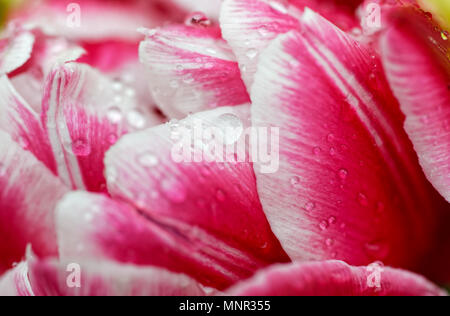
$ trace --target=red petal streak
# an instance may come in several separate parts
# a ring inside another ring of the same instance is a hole
[[[234,56],[224,40],[220,36],[220,30],[215,27],[189,26],[173,26],[155,30],[150,30],[146,40],[141,43],[140,56],[143,63],[150,68],[150,76],[149,80],[154,98],[164,113],[173,118],[183,118],[188,114],[215,107],[239,105],[249,102],[249,97],[241,78],[239,68]]]
[[[25,248],[30,242],[37,254],[41,256],[56,255],[56,239],[54,225],[53,210],[58,200],[67,192],[67,188],[56,178],[52,175],[48,169],[34,158],[30,153],[24,151],[4,133],[0,131],[0,241],[0,273],[11,267],[13,263],[21,260],[25,252]]]
[[[312,263],[298,263],[275,266],[259,273],[254,278],[244,282],[229,290],[228,294],[240,296],[357,296],[446,296],[445,292],[422,277],[409,272],[380,266],[358,267],[353,267],[338,261],[328,261]]]
[[[275,233],[291,258],[301,260],[338,258],[355,265],[364,265],[379,259],[392,266],[417,268],[434,241],[433,233],[438,217],[433,201],[436,197],[423,175],[410,142],[402,127],[404,119],[381,71],[381,64],[376,54],[365,48],[327,21],[308,9],[302,17],[303,34],[292,32],[279,38],[263,53],[252,93],[252,119],[255,126],[266,125],[281,127],[280,172],[273,174],[260,174],[259,165],[255,165],[259,192],[264,210]]]

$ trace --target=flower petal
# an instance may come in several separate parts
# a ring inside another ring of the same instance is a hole
[[[445,292],[422,277],[406,271],[384,267],[376,264],[366,267],[353,267],[339,261],[326,261],[324,262],[296,263],[271,267],[259,273],[252,279],[244,282],[229,290],[228,294],[240,296],[359,296],[446,296]]]
[[[345,3],[332,0],[291,0],[287,1],[257,0],[225,0],[222,7],[220,20],[222,32],[224,37],[232,48],[238,59],[247,88],[251,88],[259,59],[259,55],[270,43],[277,35],[282,34],[295,29],[299,30],[299,17],[306,6],[324,15],[339,26],[345,30],[349,30],[359,25],[355,13],[356,7],[362,1],[345,1]]]
[[[415,8],[404,8],[391,12],[390,26],[382,38],[381,45],[384,65],[388,79],[406,117],[405,128],[415,147],[421,164],[427,177],[437,190],[450,202],[450,60],[450,46],[447,36],[443,31],[435,31],[432,22],[424,15],[417,12]],[[415,30],[410,29],[412,24]]]
[[[280,171],[273,174],[261,174],[259,164],[255,164],[258,188],[263,207],[274,232],[291,258],[298,260],[321,260],[337,258],[355,265],[365,265],[378,259],[394,267],[416,268],[434,241],[438,210],[433,202],[442,202],[424,178],[410,142],[402,126],[404,119],[381,71],[381,64],[376,54],[363,46],[312,11],[306,10],[302,18],[302,34],[294,31],[280,37],[263,53],[252,93],[252,121],[255,126],[277,126],[281,128]]]
[[[51,150],[48,134],[43,128],[38,115],[16,91],[10,81],[5,75],[0,78],[0,129],[8,133],[22,148],[31,152],[53,172],[56,173],[56,162]]]
[[[84,64],[70,63],[58,67],[50,74],[45,89],[42,118],[49,134],[53,152],[58,164],[58,174],[68,186],[78,189],[87,189],[93,191],[102,191],[106,190],[103,172],[103,161],[104,153],[126,132],[151,126],[151,114],[142,112],[136,105],[135,95],[131,93],[120,83],[115,83]]]
[[[34,260],[29,261],[29,277],[32,288],[36,296],[202,296],[206,294],[199,284],[185,275],[171,273],[166,270],[153,267],[141,267],[121,265],[111,262],[103,261],[74,263],[70,262],[58,262],[54,260]],[[79,279],[79,284],[76,283],[76,272],[80,272]]]
[[[150,265],[168,269],[174,272],[187,274],[205,285],[217,288],[224,288],[251,275],[255,271],[266,264],[246,251],[241,250],[232,245],[225,243],[222,239],[207,232],[199,227],[192,226],[168,219],[149,216],[124,203],[117,202],[103,196],[79,192],[70,194],[62,201],[58,208],[58,237],[61,257],[67,261],[106,259],[146,266]]]
[[[67,192],[67,188],[42,164],[35,159],[32,154],[22,150],[6,133],[0,131],[0,240],[0,273],[11,267],[13,263],[22,260],[27,244],[31,243],[36,252],[40,256],[57,255],[54,221],[54,208],[58,200]]]
[[[224,40],[220,36],[220,30],[215,27],[191,26],[171,26],[160,29],[147,31],[147,39],[140,44],[140,56],[143,63],[149,67],[150,75],[149,81],[155,100],[163,112],[172,118],[183,118],[188,114],[215,107],[239,105],[249,102],[249,97],[241,78],[239,68],[234,56]]]
[[[34,296],[28,276],[28,266],[26,262],[22,262],[13,269],[4,274],[0,279],[0,296]]]

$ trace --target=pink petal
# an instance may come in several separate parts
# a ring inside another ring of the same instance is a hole
[[[197,25],[191,26],[172,26],[154,30],[148,30],[146,40],[141,43],[140,56],[143,63],[149,67],[150,73],[149,81],[155,100],[161,108],[164,113],[173,118],[183,118],[188,114],[215,107],[239,105],[249,102],[249,96],[241,79],[238,65],[233,54],[220,35],[219,28]]]
[[[381,43],[383,60],[388,79],[406,117],[405,129],[413,143],[421,164],[428,179],[446,200],[450,202],[450,64],[449,59],[450,45],[444,31],[436,31],[431,21],[424,15],[412,8],[405,8],[391,13],[389,28],[383,35]]]
[[[83,262],[78,263],[68,262],[61,263],[53,260],[30,260],[30,269],[29,276],[31,285],[36,296],[202,296],[206,293],[197,282],[184,275],[171,273],[166,270],[153,267],[141,267],[121,265],[107,261]],[[80,288],[74,281],[76,276],[71,274],[80,268]],[[72,281],[69,287],[67,281]]]
[[[34,44],[30,53],[30,58],[20,67],[9,73],[9,77],[16,90],[28,103],[40,115],[42,103],[42,95],[44,82],[47,75],[55,63],[63,63],[76,60],[86,52],[80,47],[62,38],[49,35],[36,28],[32,28],[29,32],[34,37]]]
[[[325,262],[297,263],[275,266],[258,273],[254,278],[244,282],[229,290],[228,294],[240,296],[365,296],[446,296],[445,292],[422,277],[406,271],[384,267],[375,264],[367,267],[353,267],[339,261],[327,261]]]
[[[237,57],[243,74],[243,78],[248,88],[251,87],[259,59],[259,55],[277,35],[282,34],[295,29],[299,30],[299,17],[306,6],[319,12],[341,27],[345,30],[349,30],[359,25],[355,15],[356,6],[362,1],[345,1],[345,3],[332,0],[291,0],[287,1],[281,0],[270,1],[250,0],[225,0],[222,7],[220,21],[224,37],[232,48]]]
[[[30,58],[34,43],[35,39],[32,33],[28,31],[17,28],[13,26],[7,33],[6,37],[0,40],[0,73],[1,75],[9,73],[24,65],[28,60]]]
[[[0,296],[34,296],[34,294],[29,281],[28,274],[28,266],[26,262],[22,262],[13,269],[9,271],[0,278]]]
[[[53,210],[58,200],[67,192],[67,188],[56,178],[52,175],[44,165],[37,161],[33,155],[24,151],[4,132],[0,132],[0,241],[0,273],[11,267],[13,263],[21,260],[25,252],[25,248],[30,242],[39,256],[57,255]]]
[[[252,93],[252,121],[255,126],[276,126],[281,127],[280,170],[273,174],[261,174],[259,164],[255,165],[258,189],[264,210],[274,232],[291,258],[297,260],[321,260],[337,258],[355,265],[365,265],[378,259],[395,267],[416,268],[434,242],[438,210],[436,205],[442,202],[424,178],[410,142],[402,127],[404,119],[380,69],[381,65],[377,55],[364,47],[317,14],[307,9],[302,18],[302,34],[295,31],[280,37],[263,53]]]
[[[115,83],[89,67],[81,64],[71,63],[56,68],[49,77],[45,89],[42,119],[50,136],[51,144],[54,155],[58,163],[58,174],[68,186],[77,189],[87,189],[93,191],[102,191],[106,190],[103,172],[103,163],[104,153],[126,132],[151,126],[151,114],[142,112],[137,106],[135,96],[132,90],[126,88],[120,83]]]

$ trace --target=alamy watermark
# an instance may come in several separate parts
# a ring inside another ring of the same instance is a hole
[[[66,279],[66,284],[68,288],[81,288],[81,268],[80,264],[72,263],[67,265],[66,272],[68,272],[69,273]]]
[[[77,3],[70,3],[69,5],[68,3],[66,10],[68,14],[66,22],[67,27],[72,28],[80,28],[81,26],[81,8],[79,4]]]
[[[367,284],[368,288],[374,289],[377,291],[381,291],[382,274],[384,270],[384,265],[380,262],[376,262],[371,264],[367,267],[367,272],[369,273],[367,277]]]
[[[279,144],[280,140],[280,129],[277,127],[249,127],[245,128],[239,118],[233,114],[223,114],[213,123],[198,119],[190,119],[188,123],[181,123],[175,122],[170,123],[171,137],[174,142],[171,152],[172,160],[177,163],[200,163],[204,162],[229,163],[241,163],[248,162],[257,163],[261,173],[274,173],[279,170],[280,158]]]

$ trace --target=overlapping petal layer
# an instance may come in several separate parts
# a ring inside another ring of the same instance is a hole
[[[288,260],[270,229],[258,199],[253,171],[249,163],[221,163],[201,161],[176,163],[171,151],[179,144],[177,128],[195,122],[195,118],[213,126],[219,123],[226,127],[230,124],[248,124],[248,108],[231,108],[223,108],[200,114],[179,123],[174,123],[126,136],[108,152],[106,162],[107,168],[108,190],[116,200],[127,201],[128,205],[92,196],[86,198],[74,196],[62,203],[59,214],[61,255],[68,256],[106,257],[129,263],[148,264],[166,267],[173,271],[186,273],[207,285],[222,289],[242,279],[250,276],[258,269],[274,262],[283,262]],[[79,208],[93,224],[87,226],[81,216],[79,225],[69,210]],[[77,201],[87,198],[91,201],[81,204]],[[75,246],[78,240],[82,247],[79,252]]]
[[[121,83],[115,83],[84,64],[68,63],[54,69],[48,78],[44,95],[42,120],[48,132],[53,153],[58,165],[58,174],[66,184],[75,189],[87,189],[93,191],[105,191],[105,181],[103,173],[103,162],[104,154],[125,132],[141,129],[152,125],[153,114],[143,112],[137,105],[134,93],[129,93]]]
[[[0,240],[0,274],[11,267],[14,263],[20,261],[24,255],[26,246],[30,243],[37,254],[42,256],[57,255],[57,250],[54,221],[54,209],[58,201],[68,190],[49,170],[30,153],[23,150],[4,132],[0,132]]]
[[[405,128],[413,143],[427,177],[437,190],[450,202],[450,76],[450,46],[447,35],[443,31],[435,29],[435,25],[424,15],[414,8],[401,8],[390,13],[390,23],[387,30],[382,38],[381,44],[384,66],[388,79],[406,117]]]
[[[155,100],[163,112],[172,118],[184,118],[187,114],[222,106],[230,106],[239,105],[249,102],[249,97],[241,77],[238,65],[231,50],[221,37],[219,28],[211,26],[206,26],[199,25],[199,18],[193,17],[195,21],[193,25],[187,26],[172,26],[154,30],[148,30],[146,40],[141,43],[140,50],[141,61],[149,67],[149,82]]]
[[[445,296],[445,292],[422,277],[409,272],[380,266],[375,264],[367,267],[353,267],[339,261],[326,261],[311,263],[298,263],[275,266],[261,272],[253,278],[240,284],[229,290],[229,294],[241,296],[360,296]]]
[[[317,14],[307,9],[302,18],[302,33],[294,31],[275,40],[263,54],[252,92],[252,119],[254,125],[281,126],[280,153],[280,172],[272,174],[261,174],[257,164],[255,169],[261,201],[272,228],[291,258],[301,260],[338,258],[355,265],[364,265],[379,259],[390,265],[415,268],[433,243],[438,211],[433,203],[440,201],[423,176],[412,146],[402,127],[404,119],[383,75],[379,58],[375,53],[364,47]]]

